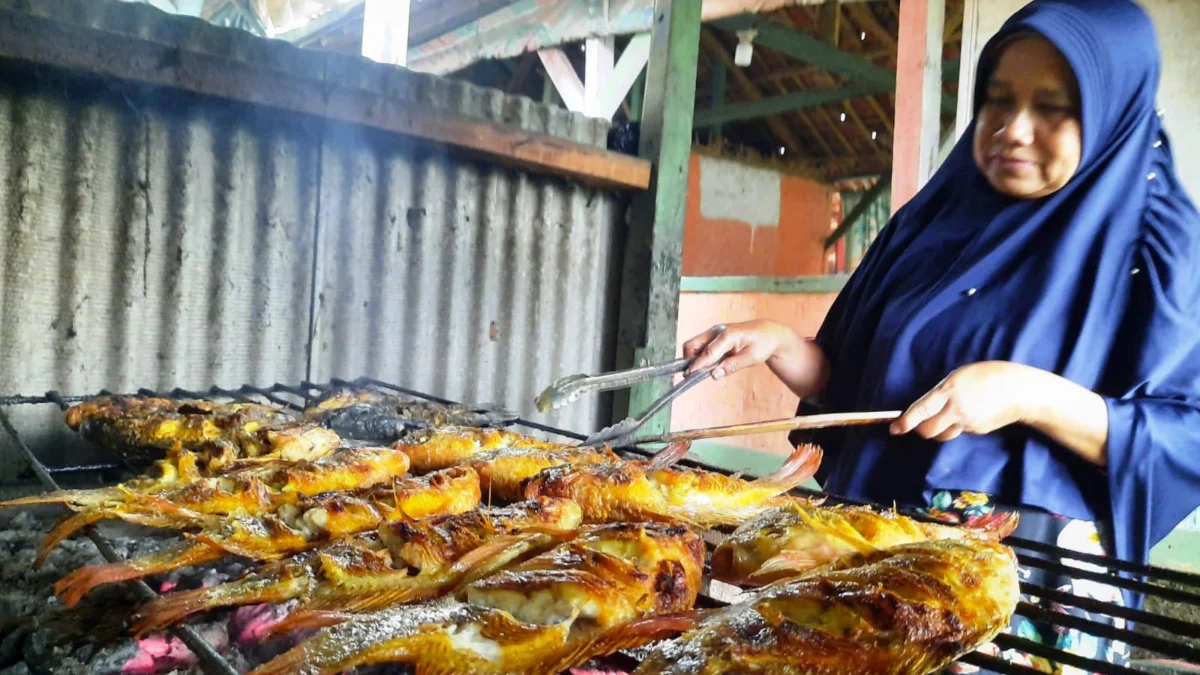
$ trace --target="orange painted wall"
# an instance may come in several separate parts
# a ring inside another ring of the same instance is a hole
[[[672,407],[672,430],[681,430],[781,418],[794,415],[798,402],[798,398],[776,379],[765,366],[734,374],[725,380],[701,383],[678,399]],[[792,326],[803,336],[815,335],[836,294],[685,293],[680,296],[679,344],[717,323],[729,323],[758,318],[771,318]],[[786,455],[790,450],[785,433],[722,439],[723,444]]]
[[[837,194],[831,187],[788,175],[779,175],[779,215],[777,226],[753,226],[734,217],[717,218],[707,217],[702,213],[702,172],[728,169],[731,174],[740,173],[741,166],[730,160],[714,159],[693,154],[690,161],[689,184],[682,266],[683,276],[799,276],[824,274],[826,269],[823,242],[830,232],[831,213]],[[740,207],[753,205],[733,203],[728,210],[736,212]],[[730,180],[747,180],[743,175]],[[765,173],[762,169],[747,169]]]
[[[683,254],[683,275],[690,277],[737,276],[804,276],[825,274],[830,262],[822,244],[841,216],[841,197],[830,187],[810,181],[692,154]],[[763,366],[722,380],[705,382],[684,395],[672,407],[672,428],[678,430],[779,418],[793,415],[798,399]],[[774,319],[792,326],[803,335],[814,335],[833,301],[835,294],[682,293],[680,301],[677,345],[713,325],[762,318]],[[784,455],[790,451],[784,433],[763,436],[723,439],[721,443]],[[776,195],[762,190],[778,185],[778,222],[770,224]],[[723,203],[704,202],[703,186],[711,187]],[[770,202],[771,208],[763,210],[761,202]]]

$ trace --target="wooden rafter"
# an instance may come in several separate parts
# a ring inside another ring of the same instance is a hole
[[[763,100],[764,96],[762,92],[734,62],[718,38],[706,27],[701,28],[701,45],[705,51],[723,63],[728,71],[733,77],[746,98],[755,101]],[[789,152],[799,154],[801,149],[800,144],[787,126],[778,117],[768,116],[765,121],[776,137]]]

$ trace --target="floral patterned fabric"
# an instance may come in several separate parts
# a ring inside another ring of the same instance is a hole
[[[998,509],[1019,512],[1020,521],[1014,536],[1037,541],[1080,552],[1104,556],[1107,548],[1101,540],[1100,531],[1093,523],[1061,517],[1040,510],[1002,507],[994,503],[989,495],[971,492],[935,491],[927,497],[927,506],[917,512],[946,523],[968,525]],[[1006,633],[1073,654],[1118,665],[1128,665],[1129,645],[1076,630],[1034,621],[1015,615]],[[1020,573],[1022,581],[1063,592],[1114,604],[1124,604],[1121,590],[1101,583],[1038,569],[1022,567]],[[1066,675],[1083,675],[1089,671],[1013,650],[1001,650],[991,643],[979,651],[1012,663],[1029,667],[1042,672]],[[1125,620],[1066,606],[1022,594],[1022,600],[1058,612],[1120,628],[1125,628]],[[1103,573],[1105,569],[1074,560],[1062,559],[1064,566]],[[955,664],[946,673],[992,673],[974,666]]]

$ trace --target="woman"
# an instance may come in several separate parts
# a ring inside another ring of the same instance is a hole
[[[1150,548],[1200,505],[1200,216],[1178,181],[1155,101],[1161,65],[1150,17],[1129,0],[1036,0],[1007,22],[986,47],[978,69],[974,121],[929,184],[893,217],[840,294],[815,339],[804,340],[787,328],[765,320],[712,329],[684,344],[694,370],[719,362],[716,378],[763,362],[802,399],[801,412],[906,410],[890,427],[857,427],[820,433],[826,459],[817,477],[828,492],[880,503],[912,504],[946,519],[970,518],[997,507],[1021,511],[1020,536],[1146,563]],[[1125,647],[1076,634],[1054,635],[1020,623],[1016,632],[1102,660],[1123,661]],[[1079,579],[1049,578],[1038,583],[1119,601],[1113,589]]]

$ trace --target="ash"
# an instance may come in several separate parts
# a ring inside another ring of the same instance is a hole
[[[62,510],[47,508],[0,512],[0,675],[128,675],[203,674],[193,655],[170,633],[151,634],[135,640],[128,627],[138,603],[126,583],[104,585],[94,590],[75,607],[68,610],[53,594],[53,583],[81,566],[106,563],[90,540],[81,534],[60,544],[49,556],[40,570],[32,569],[40,541],[61,516]],[[287,638],[253,645],[238,641],[251,632],[238,618],[248,616],[258,619],[274,611],[282,618],[285,607],[259,606],[239,615],[233,610],[213,612],[189,623],[240,672],[247,671],[292,646]],[[223,582],[241,576],[247,568],[243,561],[222,561],[145,579],[154,588],[191,588]],[[99,528],[119,555],[126,559],[148,555],[179,540],[175,534],[120,525]]]

